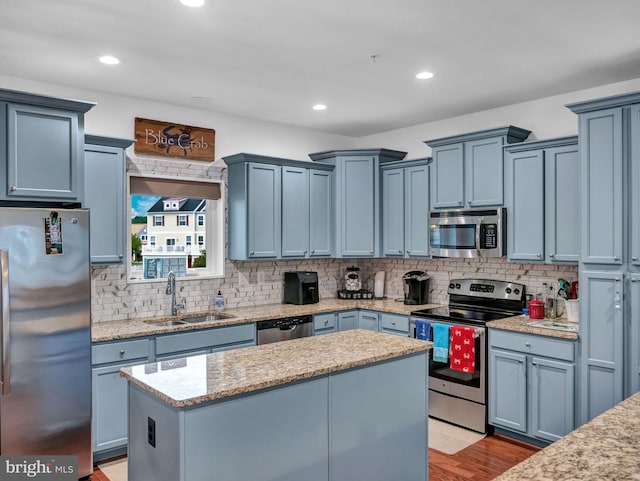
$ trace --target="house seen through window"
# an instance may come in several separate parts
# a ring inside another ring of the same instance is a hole
[[[224,263],[223,242],[224,211],[219,183],[212,183],[131,176],[129,180],[131,215],[131,259],[129,267],[129,279],[136,280],[166,278],[172,270],[177,277],[196,276],[211,276],[222,275]]]

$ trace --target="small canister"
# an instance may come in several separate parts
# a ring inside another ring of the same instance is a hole
[[[544,307],[545,305],[543,301],[534,299],[529,302],[529,317],[532,319],[544,319]]]

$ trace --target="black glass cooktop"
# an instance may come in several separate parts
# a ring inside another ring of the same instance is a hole
[[[429,318],[437,320],[464,321],[468,322],[483,323],[517,315],[518,313],[481,310],[476,310],[469,308],[463,308],[444,306],[435,308],[412,311],[411,315],[419,317]]]

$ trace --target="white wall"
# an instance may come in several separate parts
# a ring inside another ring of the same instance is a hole
[[[95,91],[44,83],[12,77],[0,76],[0,88],[19,90],[39,94],[69,98],[98,103],[85,116],[85,132],[97,135],[127,138],[134,138],[134,117],[141,117],[214,129],[216,133],[215,159],[241,152],[245,152],[301,160],[310,160],[307,154],[319,151],[343,148],[352,148],[354,142],[352,138],[281,124],[256,120],[232,115],[121,96]],[[127,152],[133,156],[133,146]]]
[[[381,147],[408,152],[407,159],[431,156],[431,148],[422,142],[427,140],[508,125],[518,126],[533,131],[528,140],[550,138],[568,135],[576,135],[578,131],[577,116],[564,106],[565,104],[636,91],[640,90],[640,78],[632,80],[535,100],[418,125],[355,139],[356,147]]]

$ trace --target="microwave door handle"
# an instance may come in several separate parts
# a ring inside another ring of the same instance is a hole
[[[10,371],[9,348],[10,307],[9,304],[9,272],[8,249],[0,249],[0,338],[0,373],[1,395],[8,395],[10,391]]]
[[[481,255],[481,251],[480,240],[481,240],[480,233],[482,221],[479,217],[476,221],[476,252],[478,257],[482,256]]]

